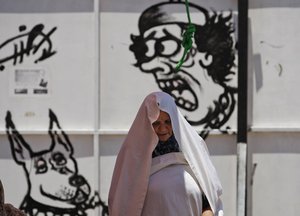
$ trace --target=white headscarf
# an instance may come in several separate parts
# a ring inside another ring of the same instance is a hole
[[[215,169],[212,163],[204,140],[200,137],[192,126],[187,122],[178,109],[172,97],[166,93],[162,92],[154,92],[147,96],[142,104],[123,144],[117,157],[109,194],[109,212],[110,216],[140,216],[142,211],[148,185],[153,151],[158,142],[158,138],[151,124],[158,118],[161,110],[168,113],[171,119],[173,131],[175,137],[202,190],[206,196],[215,215],[222,216],[223,214],[220,196],[222,193],[222,187]]]

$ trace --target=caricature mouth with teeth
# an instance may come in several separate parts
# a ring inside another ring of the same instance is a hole
[[[167,79],[157,79],[157,82],[161,90],[170,94],[175,100],[175,102],[179,107],[188,111],[193,111],[197,109],[198,107],[198,100],[195,93],[190,86],[186,80],[179,77],[173,77],[175,78]]]

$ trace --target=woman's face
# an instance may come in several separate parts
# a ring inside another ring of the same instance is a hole
[[[161,111],[160,110],[160,114],[158,118],[152,125],[160,141],[166,141],[171,137],[173,133],[171,121],[170,117],[167,112]]]

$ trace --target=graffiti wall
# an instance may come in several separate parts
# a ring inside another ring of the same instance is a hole
[[[296,53],[299,47],[299,29],[292,21],[299,19],[299,3],[295,2],[282,7],[274,6],[271,8],[255,8],[249,11],[251,16],[250,23],[250,50],[249,60],[250,64],[253,77],[253,110],[252,123],[255,128],[271,128],[275,129],[286,128],[299,128],[300,122],[300,113],[297,108],[299,104],[297,89],[300,78],[297,74],[297,67],[298,61]],[[278,22],[273,22],[273,20],[278,20]]]
[[[1,130],[0,147],[0,177],[5,188],[5,201],[23,210],[28,215],[95,215],[97,211],[103,215],[107,215],[107,197],[101,199],[95,177],[95,170],[99,169],[95,162],[93,137],[89,131],[94,131],[95,120],[95,92],[96,84],[95,79],[97,59],[95,45],[96,36],[95,25],[95,18],[92,1],[86,1],[84,5],[78,1],[77,6],[72,6],[72,2],[48,1],[41,3],[33,1],[23,5],[18,1],[11,1],[10,5],[6,2],[1,2],[0,25],[2,30],[0,34],[0,101],[0,126]]]
[[[300,173],[293,165],[299,163],[300,159],[299,132],[300,118],[298,94],[300,77],[298,75],[298,63],[297,54],[299,47],[299,36],[300,28],[296,25],[299,18],[299,1],[283,1],[279,2],[271,1],[253,1],[249,13],[250,18],[249,45],[249,70],[252,76],[251,83],[251,116],[251,130],[255,132],[251,136],[251,168],[249,191],[252,197],[248,197],[249,207],[248,213],[252,215],[280,215],[284,214],[297,215],[299,211],[299,203],[298,194],[300,187],[300,183],[293,180],[299,179]],[[276,197],[279,199],[267,201],[271,197]],[[278,191],[281,195],[279,196],[275,195]],[[281,185],[288,186],[281,189]],[[282,203],[278,206],[274,203]],[[286,197],[291,197],[291,199],[286,199]]]
[[[125,5],[137,5],[131,8],[120,6],[119,1],[99,1],[99,9],[94,1],[68,8],[66,3],[55,2],[47,9],[33,0],[31,7],[15,2],[18,6],[12,8],[6,3],[1,14],[0,25],[3,30],[0,36],[0,68],[1,96],[0,117],[2,159],[1,166],[1,174],[7,165],[12,167],[12,175],[0,176],[7,190],[7,199],[30,215],[35,215],[52,213],[56,215],[83,215],[98,214],[107,215],[107,193],[115,156],[105,164],[105,157],[101,157],[100,164],[96,163],[98,143],[95,138],[99,134],[107,132],[117,135],[119,130],[126,133],[143,98],[151,91],[164,91],[172,95],[189,122],[198,128],[199,134],[205,138],[214,130],[230,133],[235,130],[237,85],[236,12],[231,5],[221,9],[220,5],[214,10],[208,4],[190,3],[192,23],[196,28],[194,43],[180,70],[176,72],[174,68],[185,50],[181,45],[182,35],[188,24],[184,2],[163,1],[143,2],[139,5],[129,1]],[[17,190],[8,181],[16,174],[20,177],[16,182],[21,192],[16,198]],[[105,139],[101,135],[100,142],[105,150]],[[84,154],[83,149],[89,153]]]
[[[6,201],[25,211],[28,216],[38,215],[107,215],[107,197],[116,156],[130,126],[145,96],[154,91],[163,91],[170,94],[183,114],[190,123],[207,142],[224,188],[224,208],[227,215],[236,215],[236,162],[235,135],[237,128],[237,99],[238,89],[243,87],[237,85],[238,50],[239,46],[237,35],[237,0],[190,1],[190,22],[187,15],[184,1],[166,0],[122,0],[84,0],[31,0],[25,4],[17,0],[0,0],[0,178],[5,188]],[[251,0],[249,12],[249,130],[254,132],[299,131],[300,119],[298,92],[297,54],[300,29],[293,22],[299,18],[299,3],[290,0],[287,4],[265,0],[258,2]],[[258,174],[253,170],[249,170],[254,200],[260,200],[262,187],[256,186],[255,181],[269,186],[260,166],[270,171],[270,176],[279,170],[266,163],[265,155],[257,155],[252,158]],[[182,39],[185,30],[191,23],[195,28],[192,47],[183,60],[181,68],[177,71],[176,66],[184,54]],[[292,161],[298,161],[299,149],[294,146],[295,137],[285,146],[292,146],[293,152],[286,149],[285,153],[298,153]],[[273,141],[255,133],[250,141],[261,144],[264,139],[270,145]],[[254,201],[253,215],[269,215],[260,211],[260,202]],[[283,164],[289,165],[290,158],[282,159]],[[277,183],[268,191],[278,191]],[[295,179],[300,176],[293,170]],[[292,196],[282,191],[286,197]],[[285,206],[291,204],[284,200]],[[253,147],[254,154],[258,149]]]
[[[1,14],[1,26],[7,30],[1,32],[0,39],[1,55],[0,53],[1,81],[1,107],[0,112],[2,119],[8,109],[20,117],[19,128],[26,130],[43,130],[42,124],[47,121],[48,115],[48,109],[51,108],[62,115],[68,120],[65,123],[69,129],[82,128],[87,128],[89,129],[93,127],[94,102],[94,84],[95,52],[93,46],[94,38],[93,15],[89,14],[24,14]],[[1,120],[0,127],[3,131],[5,127],[5,123]],[[87,106],[79,106],[84,103]],[[68,99],[73,97],[73,101]],[[72,112],[68,112],[71,108]]]

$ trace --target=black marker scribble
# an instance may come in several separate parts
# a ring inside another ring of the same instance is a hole
[[[276,48],[281,48],[284,46],[282,45],[275,45],[265,41],[260,41],[260,44],[265,44],[269,46],[269,47]]]
[[[277,66],[275,66],[277,70],[279,73],[278,75],[281,76],[283,71],[283,68],[281,64],[279,62]]]
[[[56,31],[57,27],[53,27],[48,33],[43,32],[44,28],[44,24],[37,24],[29,31],[25,32],[27,28],[23,25],[19,26],[19,30],[20,34],[7,40],[0,45],[0,54],[4,47],[7,49],[7,46],[11,46],[12,54],[6,54],[8,55],[0,59],[0,71],[3,71],[6,67],[2,64],[9,61],[13,61],[13,65],[23,62],[24,56],[37,55],[37,57],[33,63],[37,63],[46,59],[50,57],[57,52],[53,49],[52,42],[50,36]],[[42,51],[38,53],[39,49]]]

